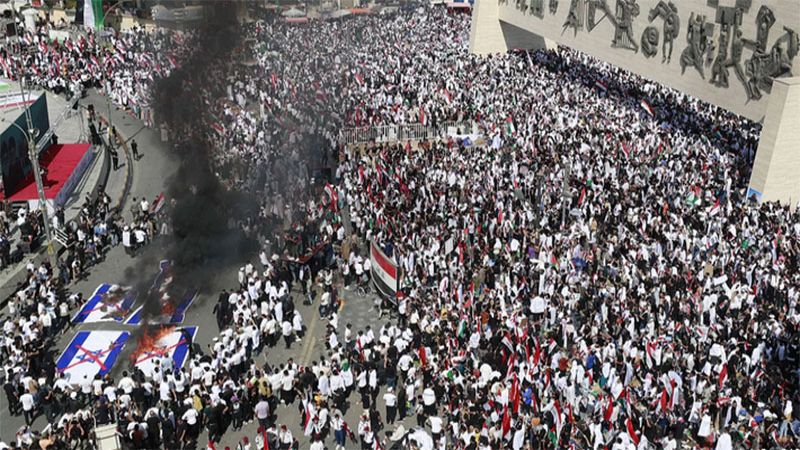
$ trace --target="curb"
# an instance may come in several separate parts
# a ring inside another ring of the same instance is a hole
[[[132,157],[128,149],[127,145],[122,145],[126,156],[125,173],[126,180],[123,191],[117,202],[117,211],[121,214],[123,210],[124,204],[127,200],[132,184]],[[91,191],[91,195],[95,198],[100,192],[105,190],[110,174],[110,159],[105,155],[100,155],[103,159],[103,172],[99,178],[97,183]],[[26,255],[23,260],[27,260],[31,258],[35,259],[42,256],[46,252],[47,244],[42,244],[37,250]],[[16,290],[12,294],[0,300],[0,317],[3,316],[2,310],[6,308],[10,298],[16,294]],[[63,251],[64,247],[56,241],[54,242],[55,252],[57,256]],[[117,139],[124,142],[124,137],[117,130]],[[107,123],[107,119],[98,114],[100,122]],[[8,282],[16,285],[19,281],[15,281],[13,276]],[[104,148],[99,151],[105,153]]]

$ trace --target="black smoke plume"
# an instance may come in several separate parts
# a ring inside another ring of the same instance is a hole
[[[215,175],[212,166],[213,145],[209,137],[213,121],[205,104],[225,95],[226,79],[239,46],[243,43],[232,2],[214,2],[205,4],[206,21],[186,37],[195,48],[167,78],[156,81],[153,91],[153,105],[156,119],[168,128],[171,151],[178,164],[177,172],[167,181],[167,220],[171,226],[171,235],[159,237],[159,242],[139,260],[128,281],[144,300],[143,323],[161,316],[164,309],[162,294],[151,290],[158,259],[172,260],[171,277],[167,302],[179,302],[189,289],[207,290],[218,271],[255,253],[258,244],[245,236],[236,221],[254,212],[257,205],[248,195],[226,189]],[[139,337],[150,331],[144,324],[137,333]]]

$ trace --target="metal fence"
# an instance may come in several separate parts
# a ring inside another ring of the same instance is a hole
[[[340,141],[346,145],[361,144],[372,142],[401,142],[413,140],[434,139],[450,136],[476,133],[476,124],[472,122],[445,122],[436,127],[422,124],[394,125],[371,127],[346,128],[341,130]]]

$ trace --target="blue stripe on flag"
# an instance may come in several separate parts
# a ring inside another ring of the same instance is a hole
[[[197,294],[197,290],[189,290],[186,295],[183,301],[179,304],[174,313],[171,317],[169,323],[182,323],[185,318],[185,314],[186,310],[190,307],[193,301]]]
[[[57,369],[62,370],[69,366],[78,351],[78,347],[83,345],[91,332],[89,331],[79,331],[73,338],[57,361],[56,365]]]
[[[140,323],[141,319],[141,315],[143,308],[139,307],[134,313],[132,316],[127,319],[125,323],[128,324],[137,325]]]
[[[90,315],[92,311],[100,302],[102,298],[102,295],[109,291],[112,285],[104,283],[99,286],[95,291],[88,301],[75,316],[72,321],[74,323],[82,323]]]
[[[99,372],[99,376],[103,376],[109,372],[113,366],[119,353],[121,352],[123,345],[130,335],[131,334],[127,332],[123,332],[114,343],[113,349],[106,355],[106,359],[104,361],[104,365],[106,366],[106,370],[101,369]]]
[[[182,368],[189,351],[189,343],[184,343],[176,347],[172,357],[173,361],[173,366],[175,370]],[[188,331],[192,338],[192,342],[194,342],[197,329],[197,327],[184,327]]]

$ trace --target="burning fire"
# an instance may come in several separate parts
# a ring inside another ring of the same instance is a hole
[[[131,353],[130,358],[131,363],[135,364],[141,355],[155,352],[162,350],[158,344],[161,339],[171,333],[175,330],[175,326],[162,325],[154,326],[143,325],[143,332],[138,341],[136,349]]]

